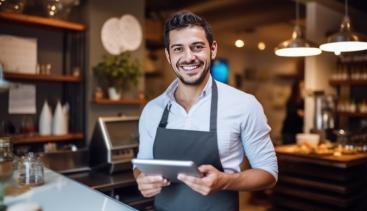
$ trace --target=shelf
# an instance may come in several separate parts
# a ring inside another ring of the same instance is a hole
[[[48,75],[36,74],[18,73],[4,72],[4,77],[9,80],[17,80],[36,81],[44,81],[63,82],[72,82],[74,83],[81,82],[81,79],[82,78],[69,75]]]
[[[146,100],[144,99],[138,99],[128,98],[124,98],[119,100],[101,99],[95,99],[92,101],[96,104],[113,105],[142,105],[146,103]]]
[[[337,114],[341,116],[354,117],[363,117],[367,118],[367,113],[353,112],[342,112],[338,111]]]
[[[61,135],[55,136],[57,135],[50,135],[42,136],[37,134],[35,135],[20,135],[12,136],[12,138],[11,139],[13,144],[25,144],[36,143],[55,142],[67,141],[76,140],[80,140],[84,138],[84,137],[83,133],[68,133],[70,134]]]
[[[367,86],[367,80],[330,80],[329,83],[332,86],[340,86],[345,85],[343,86],[354,85],[363,85]]]
[[[20,23],[37,25],[41,26],[45,26],[53,28],[69,30],[76,31],[84,31],[86,30],[86,26],[82,24],[78,23],[61,20],[42,17],[29,15],[20,14],[14,13],[0,12],[0,19],[18,22]]]

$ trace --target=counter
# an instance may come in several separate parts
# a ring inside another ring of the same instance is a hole
[[[279,178],[278,183],[273,192],[273,210],[285,210],[289,209],[302,210],[365,210],[367,206],[367,201],[365,200],[367,196],[367,153],[361,153],[337,156],[331,155],[327,155],[305,154],[293,152],[290,149],[293,145],[277,146],[276,149],[279,168]]]
[[[99,192],[79,183],[65,177],[48,169],[45,169],[45,184],[39,187],[32,188],[31,190],[16,197],[5,197],[5,204],[8,206],[18,203],[25,202],[35,202],[42,206],[43,211],[115,211],[123,211],[136,210],[128,206]]]
[[[100,171],[92,171],[88,172],[80,173],[68,175],[68,177],[96,190],[100,191],[114,198],[117,198],[124,203],[137,209],[146,211],[149,210],[154,210],[153,205],[154,199],[153,197],[147,198],[143,197],[138,189],[136,181],[132,171],[119,172],[112,175],[106,172]]]

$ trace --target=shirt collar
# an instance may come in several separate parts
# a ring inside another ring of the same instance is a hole
[[[178,84],[178,78],[176,78],[169,86],[166,90],[165,93],[167,97],[168,97],[170,101],[176,101],[174,95],[176,88],[177,90]],[[213,76],[209,75],[209,79],[208,79],[207,83],[199,96],[199,100],[211,94],[212,81],[212,77]]]

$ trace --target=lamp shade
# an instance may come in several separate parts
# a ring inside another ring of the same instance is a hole
[[[351,31],[351,25],[350,20],[348,16],[345,16],[341,25],[340,30],[340,31],[332,35],[327,38],[327,42],[321,45],[320,44],[320,49],[324,51],[333,52],[348,52],[366,50],[367,48],[367,44],[365,36],[362,35]]]
[[[290,57],[296,57],[313,56],[318,55],[322,52],[321,51],[320,49],[316,47],[316,45],[302,38],[301,30],[299,26],[297,24],[294,29],[292,34],[292,38],[281,43],[275,48],[275,53],[277,56]]]

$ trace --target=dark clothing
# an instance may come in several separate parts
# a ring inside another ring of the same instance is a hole
[[[281,131],[282,135],[282,144],[291,144],[296,143],[296,134],[298,133],[302,133],[303,131],[304,121],[303,116],[301,116],[298,112],[300,111],[304,111],[304,101],[302,100],[295,101],[293,100],[289,100],[287,104],[286,111],[286,116],[283,122],[283,127]]]
[[[213,79],[212,92],[210,122],[210,131],[197,131],[174,129],[166,129],[168,117],[170,110],[170,105],[166,106],[158,128],[153,147],[153,153],[154,159],[192,160],[199,166],[203,164],[208,164],[212,165],[220,171],[224,171],[219,156],[217,137],[217,102],[218,98],[217,91],[217,86]],[[161,192],[155,198],[155,210],[161,211],[203,211],[207,210],[220,211],[233,211],[238,210],[238,191],[220,191],[204,196],[196,192],[183,183],[171,183],[170,186],[162,188]]]

